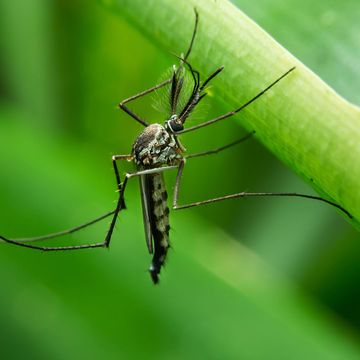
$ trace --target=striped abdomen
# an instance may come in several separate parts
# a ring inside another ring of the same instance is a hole
[[[147,175],[148,179],[149,192],[150,196],[150,219],[153,238],[154,252],[152,263],[149,270],[154,283],[158,283],[158,276],[165,261],[169,246],[169,232],[170,228],[169,221],[169,209],[167,205],[167,194],[164,181],[162,174],[153,174],[151,175]]]

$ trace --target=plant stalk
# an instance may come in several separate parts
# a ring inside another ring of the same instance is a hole
[[[226,67],[217,81],[217,87],[223,98],[229,105],[229,110],[234,110],[254,96],[292,67],[297,68],[263,96],[242,111],[234,118],[227,119],[229,126],[234,126],[234,120],[250,131],[256,131],[256,138],[280,159],[310,184],[322,196],[340,205],[352,214],[354,219],[350,222],[359,229],[360,211],[360,193],[358,185],[360,180],[360,109],[345,100],[255,23],[227,0],[178,0],[105,0],[106,4],[130,21],[152,40],[157,42],[170,51],[174,51],[179,54],[186,50],[194,27],[194,7],[199,12],[199,30],[189,62],[202,74],[203,79],[221,65]]]

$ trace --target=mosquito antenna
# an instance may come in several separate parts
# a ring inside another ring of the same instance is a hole
[[[202,94],[201,93],[205,88],[209,82],[221,72],[224,68],[224,66],[221,66],[209,76],[201,86],[200,85],[200,76],[201,75],[197,76],[198,86],[196,90],[195,85],[192,94],[188,102],[181,113],[179,118],[183,125],[190,113],[193,109],[207,94],[206,92]],[[198,72],[192,69],[191,65],[187,62],[186,63],[192,72],[200,74]],[[197,97],[196,96],[196,95],[201,95]]]
[[[200,76],[199,72],[193,69],[191,65],[187,60],[180,58],[181,61],[186,64],[193,75],[193,78],[195,83],[193,91],[191,96],[179,117],[179,118],[183,125],[193,108],[208,94],[204,93],[200,95],[210,81],[220,73],[224,69],[224,65],[215,70],[204,82],[200,87]],[[195,75],[196,73],[197,81],[195,81]]]
[[[171,104],[173,114],[175,109],[179,94],[181,90],[182,84],[179,83],[176,77],[181,70],[184,63],[188,65],[194,81],[194,86],[191,97],[182,112],[184,112],[191,103],[200,85],[200,76],[199,72],[192,69],[191,64],[187,63],[187,59],[189,56],[192,50],[195,38],[197,33],[199,17],[197,10],[194,7],[195,19],[195,23],[189,47],[184,57],[182,53],[180,57],[175,54],[174,55],[181,61],[180,65],[178,69],[174,74],[171,80],[172,84],[171,99]],[[180,81],[183,82],[183,80]]]
[[[200,91],[200,73],[196,70],[194,70],[190,63],[185,59],[174,54],[181,62],[182,64],[184,63],[189,69],[191,73],[194,82],[194,86],[191,94],[189,99],[181,112],[179,116],[180,121],[184,124],[185,120],[193,108],[204,96],[199,97]]]
[[[194,8],[195,18],[195,24],[192,36],[189,47],[185,55],[184,59],[187,60],[192,50],[193,45],[197,31],[198,25],[198,21],[199,17],[196,8]]]
[[[184,58],[175,54],[173,54],[174,56],[180,60],[182,64],[185,63],[188,67],[190,71],[194,81],[194,86],[193,93],[199,88],[200,82],[200,75],[198,71],[193,69],[193,68],[189,62]]]
[[[177,78],[177,72],[174,64],[173,76],[172,74],[171,83],[170,100],[170,104],[172,115],[174,114],[176,107],[177,100],[177,96],[178,88],[180,88],[180,85]]]
[[[291,68],[278,78],[252,98],[238,108],[215,118],[202,123],[198,125],[193,126],[177,132],[178,135],[185,133],[210,125],[217,122],[235,115],[235,114],[239,112],[248,106],[264,94],[269,90],[281,80],[294,70],[297,68],[295,66]]]

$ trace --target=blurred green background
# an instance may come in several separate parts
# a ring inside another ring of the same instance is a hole
[[[172,248],[158,287],[152,286],[147,270],[150,260],[145,244],[137,180],[128,187],[127,198],[128,211],[122,213],[109,252],[103,249],[61,253],[43,253],[3,244],[0,250],[0,329],[1,359],[144,359],[359,359],[360,299],[360,237],[333,209],[324,205],[297,199],[245,199],[172,213]],[[116,196],[110,155],[128,152],[141,127],[115,107],[119,101],[154,84],[174,61],[169,49],[158,48],[121,18],[96,1],[5,0],[0,3],[0,233],[11,238],[40,235],[78,225],[113,208]],[[339,1],[235,0],[236,4],[347,99],[360,105],[360,56],[359,27],[360,6],[358,0]],[[182,203],[244,190],[313,192],[253,139],[238,147],[208,159],[188,161],[182,191]],[[182,141],[190,152],[206,150],[236,139],[245,133],[235,122],[224,122],[214,127],[184,136]],[[108,225],[106,221],[87,230],[56,241],[57,245],[102,241]],[[152,99],[150,95],[132,106],[150,121],[164,122],[164,118],[151,107]],[[209,118],[228,110],[216,88],[216,81],[205,113]],[[174,174],[168,174],[169,190],[173,187]]]

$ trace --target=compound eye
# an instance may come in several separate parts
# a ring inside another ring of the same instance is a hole
[[[168,123],[170,128],[173,132],[178,132],[183,130],[184,129],[182,124],[177,122],[178,121],[172,120],[171,119]]]

